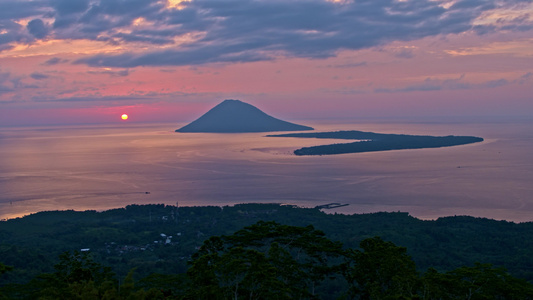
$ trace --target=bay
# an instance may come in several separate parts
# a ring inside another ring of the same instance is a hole
[[[326,121],[307,123],[318,131],[357,130],[385,133],[437,135],[467,135],[483,137],[485,142],[453,147],[305,157],[294,156],[291,151],[302,147],[346,141],[266,137],[266,133],[224,134],[174,133],[182,124],[136,124],[0,128],[0,219],[13,218],[45,210],[103,210],[133,204],[161,203],[181,206],[230,205],[240,203],[283,203],[308,207],[334,202],[350,204],[344,207],[326,211],[333,213],[367,213],[381,211],[404,211],[424,220],[453,215],[467,215],[519,222],[533,221],[533,145],[532,120],[448,121],[352,121],[348,122]]]

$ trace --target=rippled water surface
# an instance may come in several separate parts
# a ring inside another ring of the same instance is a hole
[[[326,156],[300,157],[292,155],[292,151],[300,147],[346,141],[267,137],[262,133],[226,134],[174,133],[179,124],[165,124],[98,126],[0,128],[0,219],[16,217],[43,210],[86,209],[100,210],[133,204],[162,203],[184,206],[224,205],[249,202],[265,202],[288,203],[308,207],[334,202],[351,204],[329,212],[359,213],[381,211],[405,211],[416,217],[428,219],[451,215],[469,215],[516,221],[533,221],[533,121],[519,121],[470,123],[359,123],[341,124],[327,123],[309,124],[319,131],[342,130],[358,130],[385,133],[444,135],[473,135],[485,138],[485,142],[469,145],[435,149],[407,150]]]

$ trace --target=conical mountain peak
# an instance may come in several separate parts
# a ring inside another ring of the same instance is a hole
[[[269,115],[263,112],[254,106],[239,100],[228,99],[223,101],[196,120],[185,126],[175,131],[178,132],[201,132],[224,133],[262,132],[279,131],[294,131],[313,130],[313,128],[280,120]]]

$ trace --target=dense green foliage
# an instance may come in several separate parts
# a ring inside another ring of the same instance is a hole
[[[479,295],[469,299],[482,299],[483,293],[493,295],[487,299],[528,299],[533,277],[533,242],[529,238],[533,232],[533,223],[516,223],[468,217],[449,217],[431,221],[422,221],[403,213],[381,213],[357,215],[326,214],[317,209],[309,209],[273,204],[244,204],[230,207],[177,207],[160,205],[133,206],[102,212],[44,212],[0,223],[0,285],[4,286],[0,292],[13,298],[53,299],[57,292],[71,295],[74,299],[84,293],[92,294],[95,299],[123,297],[144,299],[159,297],[210,299],[216,294],[225,299],[236,293],[244,298],[267,299],[274,295],[284,295],[288,298],[325,298],[387,299],[399,296],[427,299],[467,299],[456,293]],[[87,247],[90,251],[76,252]]]
[[[331,261],[343,255],[342,245],[331,241],[325,237],[324,233],[316,230],[311,226],[301,227],[282,225],[272,222],[261,222],[245,228],[230,236],[212,237],[206,241],[197,253],[193,256],[192,265],[188,272],[192,280],[193,286],[202,286],[203,288],[194,290],[193,298],[212,299],[228,299],[235,295],[245,294],[254,299],[302,299],[314,298],[316,287],[328,276],[334,276],[339,266],[332,266]]]
[[[405,135],[399,134],[385,134],[357,131],[338,131],[336,132],[304,133],[299,133],[272,135],[268,136],[281,137],[294,137],[305,138],[334,139],[363,140],[358,142],[315,146],[298,149],[294,151],[294,155],[326,155],[352,153],[410,149],[433,148],[461,145],[479,142],[483,141],[483,138],[468,136],[442,136],[438,137],[434,136]]]

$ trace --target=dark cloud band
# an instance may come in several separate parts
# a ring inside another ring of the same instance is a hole
[[[493,25],[474,25],[475,20],[489,10],[528,2],[531,0],[459,0],[449,7],[444,5],[442,1],[424,0],[409,1],[387,0],[364,0],[336,2],[321,0],[296,0],[292,1],[270,0],[197,0],[182,2],[180,9],[165,7],[165,1],[153,0],[111,0],[89,1],[51,0],[36,2],[40,6],[33,8],[27,17],[34,17],[26,28],[33,38],[44,38],[51,35],[59,39],[86,39],[104,41],[116,44],[143,44],[146,50],[113,55],[101,54],[83,58],[74,62],[94,66],[121,67],[128,68],[140,66],[193,65],[212,63],[245,62],[269,60],[279,56],[314,58],[330,57],[345,49],[357,50],[381,45],[394,41],[408,41],[436,35],[455,34],[473,30],[481,35],[498,29]],[[505,26],[531,31],[532,23],[525,17]],[[19,17],[23,15],[21,6],[17,6],[12,15]],[[413,55],[407,50],[396,55],[407,58]],[[39,17],[54,19],[50,25],[42,21]],[[10,42],[18,39],[12,37]],[[35,15],[40,11],[42,16]]]

